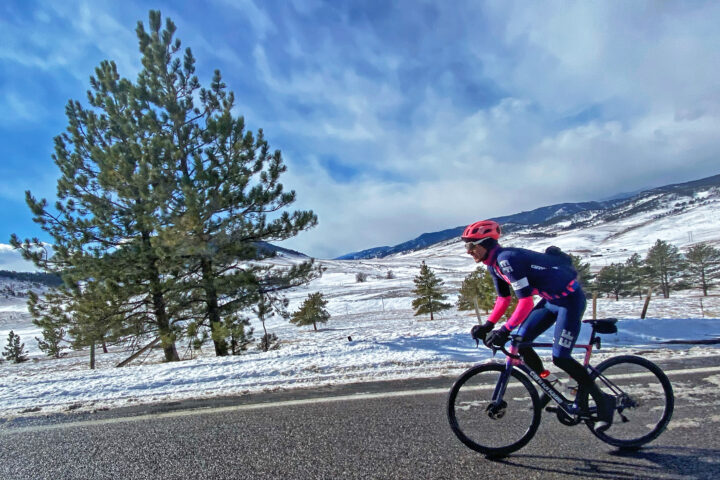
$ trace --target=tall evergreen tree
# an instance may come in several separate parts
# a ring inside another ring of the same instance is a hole
[[[572,264],[573,268],[577,271],[577,278],[579,282],[582,286],[585,292],[589,292],[593,290],[594,286],[594,282],[595,276],[591,273],[590,264],[586,262],[583,262],[581,257],[572,254],[568,254],[572,260]]]
[[[162,121],[161,134],[165,138],[174,163],[176,186],[170,212],[173,228],[167,230],[168,240],[175,239],[175,252],[186,264],[185,288],[192,287],[203,304],[204,315],[209,324],[217,355],[227,354],[227,345],[219,329],[222,322],[236,315],[237,311],[254,304],[247,290],[254,277],[261,275],[264,269],[251,262],[272,255],[256,248],[257,242],[285,240],[317,224],[316,216],[310,211],[287,212],[286,208],[295,201],[295,192],[285,192],[279,178],[286,169],[280,151],[271,151],[262,130],[255,135],[245,129],[244,117],[233,116],[234,94],[227,89],[217,69],[209,88],[201,88],[195,73],[195,60],[190,49],[186,49],[181,63],[178,57],[180,41],[174,40],[175,26],[169,19],[161,32],[160,12],[150,12],[150,31],[146,32],[142,24],[138,25],[137,32],[145,68],[138,78],[138,88]]]
[[[627,291],[629,285],[628,281],[627,268],[623,263],[613,263],[610,265],[604,267],[598,272],[595,283],[597,290],[601,293],[610,294],[615,296],[616,301],[618,301],[620,295]]]
[[[652,284],[660,287],[663,294],[664,298],[669,298],[671,289],[675,287],[683,268],[683,259],[677,247],[659,239],[648,252],[645,261],[647,268],[649,279]]]
[[[495,298],[495,291],[493,282],[488,270],[482,267],[478,268],[466,276],[461,286],[457,302],[457,308],[462,311],[474,309],[479,319],[480,309],[487,313],[493,307]]]
[[[412,293],[417,297],[412,302],[412,306],[415,311],[415,316],[426,314],[430,313],[430,319],[434,321],[434,313],[451,308],[453,305],[443,302],[447,299],[447,295],[443,294],[442,289],[443,281],[437,277],[431,269],[430,269],[423,260],[420,270],[420,274],[414,278],[415,288]]]
[[[48,259],[40,254],[40,241],[11,241],[46,271],[62,273],[68,284],[85,286],[101,278],[115,283],[124,302],[148,314],[161,338],[167,361],[178,359],[175,340],[191,317],[195,328],[209,327],[217,356],[228,353],[228,333],[245,327],[240,311],[253,305],[252,281],[262,270],[256,263],[269,255],[255,247],[259,241],[281,241],[317,224],[312,211],[286,211],[296,194],[285,191],[278,179],[286,169],[279,151],[271,151],[261,129],[256,136],[245,130],[244,118],[233,116],[234,98],[217,70],[208,89],[201,88],[195,73],[195,60],[190,49],[181,52],[173,22],[167,19],[163,29],[160,12],[150,11],[148,31],[140,21],[136,29],[143,68],[134,83],[119,76],[114,62],[104,61],[91,79],[90,109],[84,109],[78,101],[68,103],[69,132],[57,137],[55,159],[61,171],[55,212],[48,210],[46,200],[36,201],[28,191],[27,199],[38,223],[52,236],[55,255]]]
[[[15,235],[11,238],[12,245],[23,250],[23,255],[47,272],[62,274],[64,280],[71,288],[101,279],[114,278],[125,300],[137,295],[143,295],[149,321],[155,324],[162,339],[166,360],[177,360],[169,294],[173,280],[168,275],[162,245],[158,244],[158,233],[163,229],[161,212],[170,201],[175,181],[167,173],[172,157],[166,141],[157,134],[160,119],[131,81],[120,77],[114,62],[104,60],[90,79],[91,89],[88,93],[89,109],[71,100],[65,109],[68,122],[67,132],[56,137],[54,159],[62,174],[57,183],[58,201],[52,211],[45,200],[37,200],[27,191],[26,198],[36,221],[52,238],[54,256],[44,255],[42,244],[36,239],[21,242]]]
[[[648,282],[648,274],[647,269],[642,258],[639,253],[633,253],[625,262],[625,271],[628,281],[628,285],[627,287],[631,295],[638,295],[638,297],[642,298],[643,291],[646,287]]]
[[[317,323],[326,323],[330,318],[330,313],[326,310],[327,302],[321,292],[316,292],[309,295],[298,310],[291,315],[290,322],[298,326],[313,325],[314,330],[317,331]]]
[[[689,247],[686,254],[687,266],[686,276],[690,284],[699,287],[703,292],[704,297],[708,295],[708,290],[717,286],[720,278],[720,250],[708,244],[701,243]]]

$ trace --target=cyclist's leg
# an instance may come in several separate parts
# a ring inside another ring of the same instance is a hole
[[[553,363],[578,382],[579,387],[590,394],[598,407],[598,414],[599,420],[596,424],[596,430],[605,430],[611,425],[613,412],[611,406],[597,386],[593,381],[585,368],[570,355],[576,342],[586,304],[585,296],[581,290],[574,294],[564,298],[557,304],[548,304],[547,308],[557,313],[553,351]]]
[[[535,306],[526,319],[519,328],[517,333],[522,336],[524,342],[532,342],[555,322],[557,316],[545,307],[547,301],[543,300]],[[535,351],[530,347],[519,348],[518,352],[523,358],[524,363],[535,372],[539,374],[544,371],[543,362]]]

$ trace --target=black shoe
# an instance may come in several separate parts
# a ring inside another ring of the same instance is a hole
[[[597,420],[594,425],[594,432],[601,433],[609,429],[613,422],[613,418],[616,405],[615,402],[615,396],[603,393],[603,405],[597,405]]]

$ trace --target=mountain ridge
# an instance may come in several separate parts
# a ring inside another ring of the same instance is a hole
[[[502,225],[506,233],[521,230],[534,225],[548,227],[568,222],[565,229],[578,228],[602,221],[617,219],[644,211],[648,211],[657,206],[660,198],[669,195],[687,195],[707,187],[720,187],[720,174],[686,182],[670,184],[645,190],[638,193],[609,200],[572,203],[568,202],[546,206],[510,215],[491,218]],[[395,254],[419,250],[444,241],[459,237],[465,226],[459,226],[435,232],[424,233],[414,239],[392,246],[377,247],[350,253],[334,258],[338,260],[354,260],[380,258]]]

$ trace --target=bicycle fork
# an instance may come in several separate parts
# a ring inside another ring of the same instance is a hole
[[[486,411],[489,417],[495,419],[500,419],[506,414],[507,403],[503,399],[506,390],[513,366],[508,363],[499,378],[494,390],[491,403],[486,407]]]

